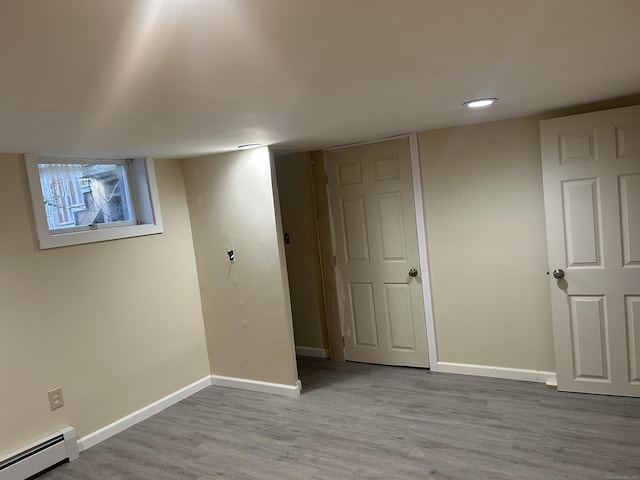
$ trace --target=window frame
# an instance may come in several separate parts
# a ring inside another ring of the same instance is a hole
[[[122,166],[126,180],[124,188],[126,194],[130,220],[125,220],[113,222],[96,223],[93,228],[89,225],[66,226],[58,228],[49,228],[49,234],[54,235],[79,232],[100,228],[112,228],[138,224],[138,218],[134,203],[135,198],[132,181],[133,173],[131,167],[132,159],[93,159],[89,162],[85,159],[63,159],[52,157],[38,157],[37,165],[39,173],[41,191],[42,189],[42,173],[40,169],[40,165],[69,165],[88,164],[92,165],[111,164]],[[45,207],[45,216],[47,210]]]
[[[163,228],[153,158],[96,158],[67,156],[62,157],[32,154],[25,154],[25,161],[37,236],[40,249],[53,248],[163,233]],[[134,221],[118,222],[102,224],[96,224],[66,229],[49,230],[45,209],[38,164],[51,163],[120,163],[129,159],[127,167],[129,193],[132,215],[136,216]]]

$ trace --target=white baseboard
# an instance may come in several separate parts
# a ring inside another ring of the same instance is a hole
[[[295,346],[296,355],[309,357],[322,358],[330,358],[330,353],[328,349],[319,348],[311,347],[301,347]]]
[[[438,371],[442,373],[462,374],[496,378],[531,381],[535,382],[544,383],[551,386],[556,384],[556,373],[552,372],[491,366],[442,362],[438,362]]]
[[[98,430],[83,437],[78,440],[78,447],[79,451],[85,450],[148,418],[174,404],[198,392],[203,389],[212,385],[211,378],[208,376],[164,397]]]
[[[295,386],[265,382],[240,378],[215,375],[211,375],[211,381],[214,386],[221,386],[247,390],[266,393],[277,394],[292,397],[299,397],[302,388],[300,380],[297,381]]]
[[[166,396],[104,427],[81,438],[77,441],[79,453],[113,436],[192,395],[212,385],[235,388],[295,397],[300,396],[302,387],[299,379],[294,386],[230,377],[211,375]]]

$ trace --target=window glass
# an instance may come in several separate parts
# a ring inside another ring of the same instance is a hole
[[[130,201],[126,164],[108,163],[89,164],[85,163],[39,163],[38,167],[48,227],[50,231],[101,224],[120,222],[129,222],[134,220]]]

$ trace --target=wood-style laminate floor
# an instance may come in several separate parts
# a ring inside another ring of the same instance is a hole
[[[418,369],[379,366],[299,358],[299,373],[303,386],[303,395],[297,399],[212,386],[139,424],[82,453],[79,459],[39,477],[46,480],[139,479],[147,480],[210,479],[540,479],[640,479],[640,399],[560,393],[541,384],[436,373]]]

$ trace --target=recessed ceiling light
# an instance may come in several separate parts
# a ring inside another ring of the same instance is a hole
[[[462,104],[470,108],[479,108],[488,106],[492,104],[499,99],[496,98],[481,98],[483,99],[478,99],[467,101]]]
[[[245,144],[239,145],[236,147],[239,149],[247,149],[252,148],[264,146],[262,144],[254,143],[247,143],[249,144]]]

